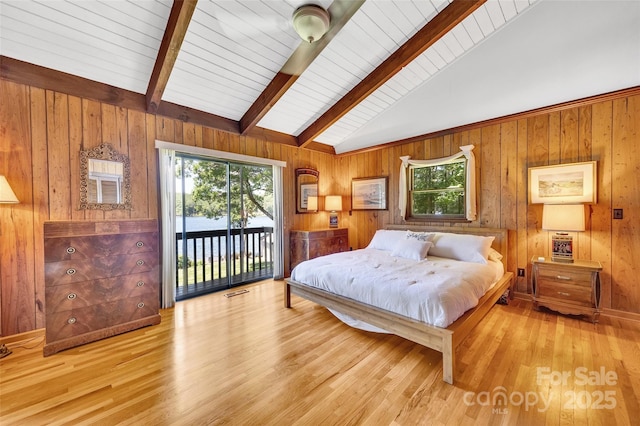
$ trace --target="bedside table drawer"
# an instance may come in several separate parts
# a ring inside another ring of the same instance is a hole
[[[592,290],[590,286],[576,285],[562,283],[554,281],[549,281],[540,277],[538,284],[538,297],[543,298],[543,297],[552,298],[565,301],[565,302],[575,304],[587,306],[591,306],[593,302],[592,299]]]
[[[591,285],[592,273],[588,271],[575,271],[545,266],[540,266],[538,277],[540,281],[544,280],[550,282],[583,286],[587,287],[590,292]]]

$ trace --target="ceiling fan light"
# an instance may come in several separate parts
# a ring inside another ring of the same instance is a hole
[[[304,41],[311,43],[320,39],[329,30],[330,18],[329,13],[321,7],[316,5],[304,5],[295,10],[293,17],[293,25],[295,30]]]

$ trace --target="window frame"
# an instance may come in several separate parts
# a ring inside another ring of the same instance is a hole
[[[470,190],[469,186],[467,169],[469,166],[469,160],[463,156],[455,160],[445,159],[441,162],[437,162],[429,164],[419,165],[410,164],[407,168],[407,215],[409,220],[416,221],[443,222],[470,222],[466,216],[466,212],[467,198]],[[414,191],[415,170],[430,167],[437,167],[446,166],[463,162],[464,185],[461,191],[463,195],[462,206],[462,211],[458,214],[416,214],[414,211],[414,194],[429,192],[433,193],[440,192],[451,192],[451,190],[440,190],[434,189]]]

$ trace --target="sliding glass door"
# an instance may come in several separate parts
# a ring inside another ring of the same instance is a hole
[[[176,299],[179,300],[224,289],[273,276],[274,202],[273,168],[269,166],[248,164],[176,154],[176,195],[175,199],[176,247]]]

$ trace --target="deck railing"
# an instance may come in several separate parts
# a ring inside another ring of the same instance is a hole
[[[176,258],[178,262],[176,270],[176,298],[179,300],[227,288],[231,285],[237,285],[273,276],[273,227],[254,227],[256,228],[231,229],[229,242],[227,246],[227,230],[213,230],[186,232],[183,240],[183,233],[176,233]],[[185,256],[188,260],[186,269],[184,263]],[[229,249],[229,256],[225,255]]]

